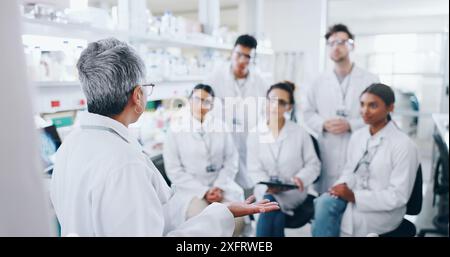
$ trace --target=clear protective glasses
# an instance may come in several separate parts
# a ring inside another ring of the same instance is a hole
[[[272,105],[278,105],[279,107],[286,108],[290,105],[290,103],[282,99],[280,99],[276,97],[267,97],[268,102]]]
[[[213,100],[214,99],[210,98],[203,99],[197,96],[192,96],[192,101],[196,104],[200,104],[202,108],[207,109],[211,109],[213,105]]]
[[[351,39],[341,40],[343,39],[335,39],[337,40],[329,41],[327,42],[327,46],[331,48],[335,47],[336,46],[343,46],[352,47],[354,45],[354,41]]]

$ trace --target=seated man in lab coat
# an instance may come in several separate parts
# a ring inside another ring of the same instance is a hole
[[[279,209],[277,204],[267,201],[251,204],[252,199],[248,199],[246,203],[212,204],[197,216],[185,222],[176,222],[181,214],[178,209],[176,198],[137,140],[131,136],[128,130],[129,124],[136,122],[145,110],[147,98],[154,85],[142,83],[146,70],[142,60],[132,48],[116,39],[111,38],[91,43],[82,53],[77,64],[81,84],[87,100],[88,112],[80,114],[79,126],[68,136],[58,150],[51,185],[51,198],[56,214],[61,226],[62,235],[75,234],[82,236],[231,236],[234,229],[234,217]]]
[[[351,137],[348,150],[348,158],[342,175],[328,193],[323,194],[315,200],[315,216],[312,231],[313,236],[367,236],[373,233],[380,235],[393,231],[400,225],[406,212],[406,206],[412,192],[419,164],[418,149],[412,140],[396,126],[390,115],[394,108],[395,96],[391,88],[382,84],[371,84],[362,94],[360,98],[361,108],[361,114],[365,123],[369,125],[355,132]]]

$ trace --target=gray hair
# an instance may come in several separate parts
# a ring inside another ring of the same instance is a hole
[[[105,116],[110,116],[120,114],[124,109],[133,90],[136,86],[145,76],[145,67],[143,61],[133,49],[129,45],[114,38],[109,38],[90,43],[87,47],[81,54],[77,64],[77,67],[82,88],[87,99],[88,112],[94,113]]]

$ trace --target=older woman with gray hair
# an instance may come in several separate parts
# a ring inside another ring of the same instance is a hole
[[[154,87],[150,84],[144,84],[145,68],[141,59],[131,47],[116,39],[111,38],[91,43],[82,53],[77,65],[82,88],[87,99],[88,111],[79,114],[79,124],[64,141],[58,151],[51,186],[51,199],[64,236],[71,234],[83,236],[160,236],[164,235],[183,236],[231,236],[234,229],[234,217],[279,209],[276,204],[265,201],[252,204],[253,199],[248,199],[245,203],[212,204],[197,216],[185,222],[176,222],[180,214],[177,209],[177,197],[168,186],[139,143],[128,131],[128,126],[136,121],[144,111],[147,101],[147,96]]]

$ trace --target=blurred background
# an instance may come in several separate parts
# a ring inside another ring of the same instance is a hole
[[[147,111],[131,129],[154,158],[156,164],[160,163],[164,137],[171,115],[183,105],[181,98],[186,97],[194,85],[201,82],[216,66],[228,60],[235,40],[240,34],[249,33],[258,39],[257,57],[254,63],[268,81],[290,80],[297,84],[299,100],[304,89],[324,70],[331,67],[324,38],[327,27],[336,23],[345,23],[355,35],[355,48],[353,59],[360,66],[379,76],[382,82],[394,88],[398,98],[394,119],[416,142],[420,148],[424,175],[424,192],[426,200],[421,214],[410,218],[419,229],[439,226],[436,218],[445,206],[436,205],[435,197],[447,197],[447,223],[443,226],[448,228],[448,139],[449,1],[443,0],[190,0],[18,0],[20,4],[22,40],[28,78],[32,88],[32,103],[37,127],[41,133],[41,153],[45,168],[43,174],[49,181],[54,153],[76,122],[77,113],[86,109],[86,102],[79,84],[75,65],[80,54],[88,43],[106,37],[116,37],[133,45],[146,63],[148,81],[157,85],[147,104]],[[442,165],[445,148],[439,148],[439,139],[447,146],[447,176]],[[310,234],[307,228],[289,230],[288,235],[299,236]],[[445,181],[447,189],[446,194],[437,194],[437,186],[445,192]]]

